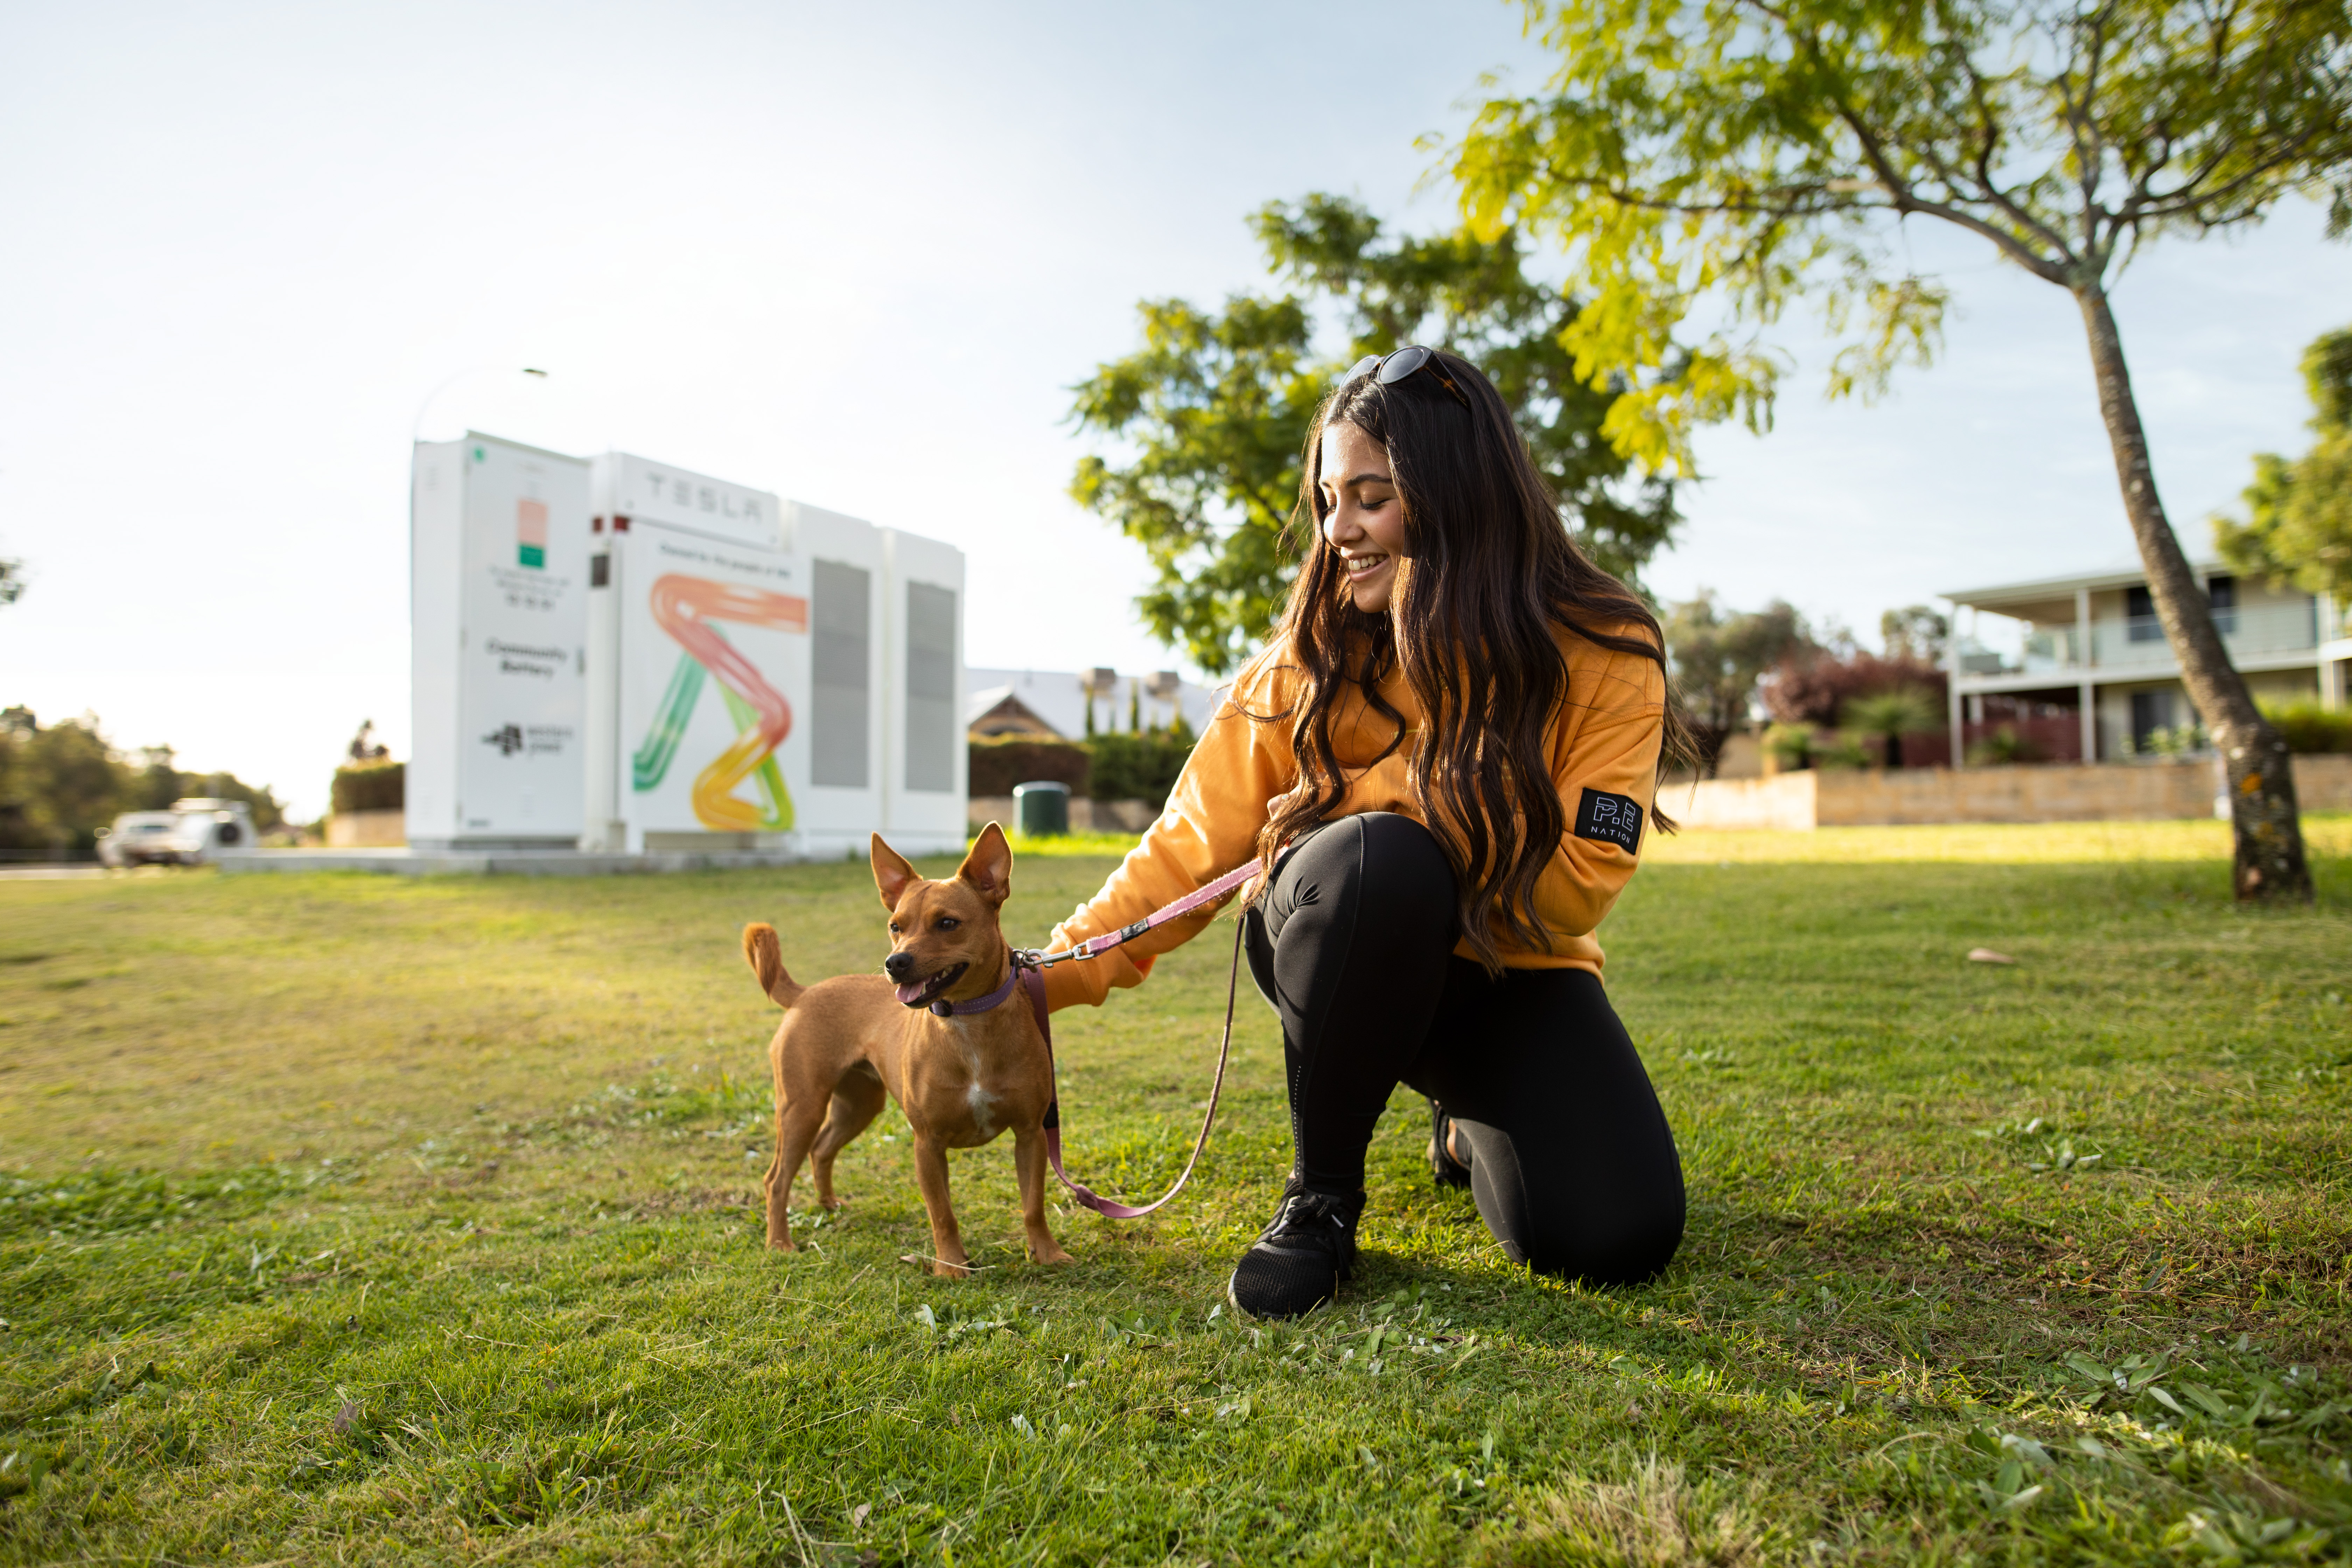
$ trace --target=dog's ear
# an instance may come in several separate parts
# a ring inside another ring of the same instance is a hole
[[[975,889],[992,907],[1000,907],[1009,895],[1012,853],[1001,827],[992,821],[984,827],[957,873],[958,879]]]
[[[871,856],[874,877],[885,910],[894,911],[908,885],[919,879],[919,874],[909,862],[887,846],[877,833],[871,838]]]

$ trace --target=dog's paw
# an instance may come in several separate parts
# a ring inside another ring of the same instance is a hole
[[[798,1250],[794,1242],[788,1237],[770,1237],[766,1244],[769,1250],[782,1252],[793,1252]]]
[[[1055,1265],[1070,1264],[1075,1261],[1073,1257],[1057,1245],[1050,1245],[1045,1248],[1033,1250],[1031,1257],[1032,1261],[1044,1264]]]

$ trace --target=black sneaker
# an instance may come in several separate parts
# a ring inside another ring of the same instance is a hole
[[[1305,1191],[1295,1174],[1286,1185],[1276,1215],[1238,1263],[1229,1284],[1228,1300],[1241,1312],[1258,1319],[1297,1317],[1336,1297],[1339,1282],[1350,1277],[1357,1252],[1356,1228],[1364,1202],[1362,1193],[1344,1199]]]
[[[1467,1188],[1472,1184],[1468,1162],[1455,1158],[1450,1147],[1454,1127],[1453,1120],[1433,1097],[1429,1101],[1432,1121],[1432,1131],[1427,1157],[1439,1187]]]

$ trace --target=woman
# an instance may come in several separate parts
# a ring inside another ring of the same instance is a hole
[[[1240,676],[1192,753],[1164,813],[1097,894],[1053,933],[1054,949],[1120,928],[1255,856],[1271,870],[1244,932],[1254,976],[1282,1019],[1295,1161],[1278,1211],[1233,1273],[1229,1299],[1254,1317],[1295,1316],[1334,1296],[1355,1258],[1366,1152],[1378,1117],[1400,1080],[1432,1100],[1431,1162],[1439,1183],[1466,1186],[1507,1255],[1548,1273],[1602,1284],[1643,1279],[1664,1267],[1681,1239],[1685,1201],[1676,1149],[1643,1068],[1602,991],[1596,928],[1636,868],[1671,718],[1658,624],[1638,598],[1580,554],[1494,387],[1465,360],[1414,346],[1358,363],[1320,410],[1305,455],[1304,502],[1319,523],[1275,637]],[[1160,927],[1097,960],[1047,971],[1049,1005],[1100,1004],[1111,988],[1140,984],[1157,954],[1195,935],[1213,917],[1205,911]]]

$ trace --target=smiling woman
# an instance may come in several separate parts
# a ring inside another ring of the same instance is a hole
[[[1596,929],[1637,866],[1662,763],[1681,750],[1656,622],[1641,600],[1580,553],[1500,395],[1466,360],[1415,345],[1358,363],[1322,404],[1307,446],[1300,520],[1316,523],[1279,628],[1205,731],[1161,816],[1095,900],[1053,934],[1055,948],[1127,926],[1255,857],[1265,869],[1245,931],[1255,976],[1283,1020],[1295,1164],[1279,1212],[1232,1275],[1229,1299],[1256,1317],[1297,1316],[1332,1298],[1354,1262],[1367,1145],[1391,1089],[1402,1081],[1431,1097],[1431,1168],[1441,1184],[1468,1187],[1507,1255],[1540,1271],[1601,1284],[1646,1279],[1674,1256],[1685,1206],[1675,1146],[1637,1055],[1601,991]],[[1098,961],[1048,974],[1053,1004],[1099,1003],[1206,923],[1194,916],[1168,922]]]

